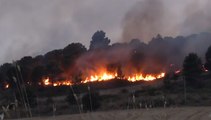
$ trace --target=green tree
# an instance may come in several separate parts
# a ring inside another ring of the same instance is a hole
[[[85,110],[89,110],[89,111],[98,109],[100,106],[100,97],[98,93],[94,92],[93,92],[89,94],[85,94],[82,98],[83,108]],[[91,100],[90,98],[91,96]]]
[[[20,58],[22,59],[16,62],[17,66],[16,64],[17,68],[18,68],[19,65],[18,73],[21,77],[21,78],[23,81],[25,83],[29,82],[31,73],[34,66],[34,61],[32,57],[30,56],[26,56],[22,58]]]
[[[37,85],[38,82],[41,82],[43,76],[44,78],[45,74],[46,76],[47,74],[46,70],[44,66],[39,66],[35,67],[32,71],[31,77],[32,83],[33,85]]]
[[[202,64],[201,59],[197,56],[198,55],[194,53],[190,53],[189,55],[185,57],[185,59],[183,63],[183,73],[187,80],[192,80],[196,77],[202,73]]]
[[[71,105],[77,104],[77,102],[73,92],[70,92],[66,98],[65,100]]]
[[[90,48],[88,49],[92,50],[92,49],[107,48],[109,46],[110,40],[111,39],[108,39],[105,35],[107,34],[103,31],[102,30],[95,32],[93,36],[92,35],[92,39],[90,43]]]
[[[74,43],[70,44],[64,48],[62,54],[63,52],[63,58],[64,56],[63,61],[63,67],[67,69],[71,67],[74,63],[77,58],[87,51],[86,47],[80,43]]]
[[[170,82],[171,79],[169,75],[170,74],[166,74],[163,81],[164,87],[166,89],[170,90],[172,87],[171,80]]]
[[[206,63],[205,64],[205,68],[210,71],[211,69],[211,47],[210,45],[205,55]]]
[[[8,75],[8,71],[12,68],[12,64],[6,63],[0,66],[0,87],[3,88],[4,88],[6,83],[9,83],[10,85],[11,87],[13,82],[9,79]]]

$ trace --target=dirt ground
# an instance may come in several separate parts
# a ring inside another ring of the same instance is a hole
[[[185,107],[183,108],[166,108],[146,109],[126,110],[118,111],[100,112],[96,112],[80,114],[70,115],[65,115],[53,117],[39,117],[27,119],[27,118],[23,120],[211,120],[211,107]]]

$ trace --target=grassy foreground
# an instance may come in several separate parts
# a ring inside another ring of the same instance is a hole
[[[211,107],[183,107],[181,108],[164,108],[144,109],[128,110],[103,112],[95,112],[82,114],[68,115],[64,115],[53,117],[41,117],[20,119],[23,120],[210,120],[211,118]]]

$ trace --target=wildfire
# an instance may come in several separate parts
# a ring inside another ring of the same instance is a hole
[[[129,75],[128,80],[128,81],[132,82],[141,81],[141,80],[146,81],[151,81],[157,79],[163,78],[165,75],[165,73],[161,73],[157,75],[148,74],[144,76],[143,74],[135,75],[131,77]]]
[[[46,86],[55,86],[53,87],[60,86],[67,86],[72,85],[72,82],[69,80],[58,81],[54,82],[50,82],[50,78],[48,77],[44,79],[42,80],[44,81],[42,81],[45,87]]]
[[[84,83],[93,82],[97,82],[108,81],[114,79],[125,79],[129,81],[129,82],[144,81],[152,81],[156,79],[159,79],[165,77],[165,73],[163,72],[159,74],[145,74],[147,75],[141,74],[136,74],[128,76],[127,75],[121,78],[118,77],[117,73],[113,73],[101,72],[101,74],[97,75],[91,75],[90,77],[86,77],[86,79],[80,82],[83,84]],[[47,86],[51,86],[55,87],[60,86],[68,86],[73,85],[72,81],[70,80],[54,81],[53,83],[52,81],[49,77],[45,77],[42,81],[42,82],[37,83],[40,85]],[[10,87],[9,83],[8,85],[7,83],[5,86],[6,89]]]
[[[5,90],[6,89],[10,87],[9,84],[6,84],[5,86]]]
[[[61,81],[55,82],[54,81],[53,86],[69,86],[73,84],[69,81],[67,79],[66,81]]]
[[[126,79],[130,82],[134,82],[143,80],[144,81],[151,81],[157,79],[163,78],[165,75],[166,74],[162,72],[162,73],[156,75],[150,74],[145,75],[141,74],[137,74],[129,76],[125,76],[124,79]],[[98,75],[96,75],[88,77],[83,81],[81,82],[83,83],[94,82],[98,82],[111,80],[117,78],[117,74],[116,73],[114,74],[109,74],[105,72],[105,73]]]
[[[49,78],[48,77],[44,79],[43,82],[44,85],[47,86],[51,85],[53,83],[51,83]]]
[[[116,72],[115,74],[111,74],[104,72],[106,73],[104,73],[100,75],[96,75],[88,77],[83,81],[80,83],[94,82],[98,81],[98,82],[102,81],[106,81],[111,80],[117,77],[117,76]]]

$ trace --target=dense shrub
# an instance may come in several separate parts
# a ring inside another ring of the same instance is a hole
[[[99,108],[100,106],[100,98],[99,93],[93,92],[89,94],[85,94],[82,98],[83,108],[86,112],[87,110],[90,111],[95,110]]]

